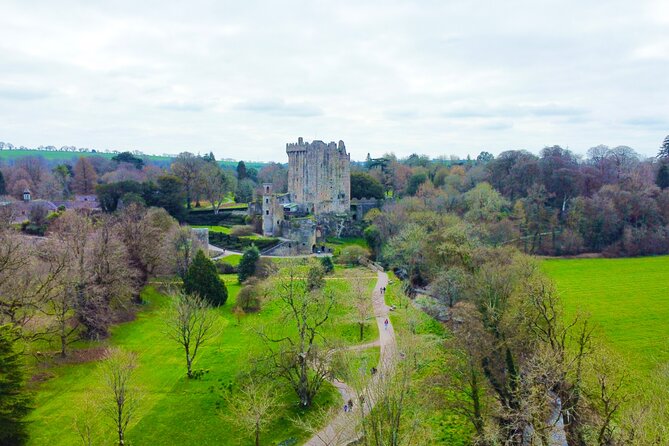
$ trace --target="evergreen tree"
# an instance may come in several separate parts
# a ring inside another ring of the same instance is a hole
[[[322,266],[326,274],[331,274],[334,270],[334,264],[332,260],[331,256],[325,256],[320,259],[321,263]]]
[[[660,148],[660,150],[657,156],[658,158],[663,159],[669,159],[669,134],[664,140]]]
[[[248,278],[254,275],[256,270],[257,263],[260,257],[259,249],[253,245],[246,249],[240,262],[238,268],[238,278],[240,283],[244,282]]]
[[[196,294],[209,302],[214,306],[224,305],[228,296],[227,289],[224,282],[219,278],[217,269],[215,265],[211,260],[207,258],[202,250],[198,251],[184,278],[184,288],[187,294]]]
[[[659,188],[664,189],[669,188],[669,162],[663,162],[660,167],[657,173],[656,179],[656,183]]]
[[[24,419],[30,410],[30,398],[25,389],[25,378],[23,360],[21,354],[15,349],[15,330],[9,325],[0,325],[0,445],[17,445],[24,444],[27,439],[27,427]]]
[[[244,161],[239,161],[239,162],[236,169],[237,171],[237,175],[238,181],[240,181],[246,178],[247,178],[247,170]]]
[[[1,171],[0,172],[0,195],[5,195],[6,193],[6,186],[5,182],[4,177]]]

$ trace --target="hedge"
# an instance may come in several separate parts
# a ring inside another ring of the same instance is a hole
[[[231,250],[242,251],[253,244],[262,252],[263,251],[278,244],[280,239],[276,238],[271,238],[267,237],[263,238],[251,237],[239,237],[222,233],[209,231],[209,243],[220,248],[231,249]]]

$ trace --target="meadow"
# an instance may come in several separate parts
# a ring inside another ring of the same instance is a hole
[[[652,257],[609,259],[551,259],[542,261],[542,268],[556,282],[558,291],[563,299],[566,314],[572,317],[578,314],[588,317],[595,325],[596,334],[623,361],[633,377],[642,387],[669,363],[669,293],[667,288],[669,273],[669,256]]]
[[[281,302],[276,299],[267,300],[259,313],[244,315],[239,323],[232,311],[240,287],[235,276],[223,276],[228,288],[229,298],[225,305],[216,309],[219,333],[200,352],[193,368],[206,371],[201,379],[186,379],[183,355],[175,343],[166,337],[163,316],[170,299],[153,287],[147,287],[143,293],[145,304],[134,320],[115,326],[108,341],[86,344],[91,357],[88,361],[50,366],[39,370],[39,380],[35,382],[35,409],[30,416],[31,445],[68,445],[80,443],[74,428],[77,417],[89,417],[95,420],[94,428],[100,436],[113,439],[113,433],[102,415],[88,409],[92,400],[99,397],[100,378],[95,353],[105,346],[113,346],[136,352],[138,356],[136,375],[142,398],[136,418],[131,422],[127,437],[131,444],[177,444],[228,445],[245,444],[235,426],[222,415],[227,409],[223,396],[234,383],[239,374],[249,370],[253,360],[264,348],[257,332],[265,327],[275,327],[283,324]],[[352,299],[348,277],[356,276],[364,280],[370,292],[377,276],[364,269],[347,269],[341,268],[326,280],[326,287],[337,293],[337,301],[328,330],[332,338],[345,345],[370,342],[379,336],[375,324],[368,324],[363,341],[359,341],[357,327],[350,317]],[[308,433],[298,429],[292,421],[299,415],[309,419],[316,410],[304,412],[299,408],[293,391],[277,380],[276,391],[284,404],[277,418],[262,439],[263,444],[277,444],[288,439],[290,444],[308,437]],[[339,396],[333,386],[326,384],[317,398],[316,406],[321,407],[339,404]],[[369,364],[378,360],[378,348],[360,352],[359,363]]]

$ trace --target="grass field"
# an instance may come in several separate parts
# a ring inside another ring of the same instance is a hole
[[[94,156],[98,156],[110,159],[116,155],[115,153],[95,152],[77,152],[34,150],[0,150],[0,160],[14,160],[25,157],[41,157],[48,161],[66,162],[75,160],[82,156],[87,157]],[[151,161],[164,162],[170,162],[176,155],[171,156],[159,155],[141,155],[140,158],[145,158]],[[246,168],[253,168],[258,170],[268,163],[252,161],[245,161]],[[237,165],[237,161],[219,161],[220,165],[225,168],[234,169]]]
[[[643,380],[668,363],[669,357],[669,256],[617,259],[570,259],[546,260],[542,262],[542,267],[555,281],[564,302],[566,313],[573,316],[578,313],[588,316],[596,324],[598,335],[626,362],[629,369]]]
[[[147,303],[134,320],[115,327],[110,338],[102,345],[111,345],[138,353],[137,378],[142,391],[142,400],[137,417],[131,424],[127,436],[131,444],[174,444],[229,445],[245,444],[234,426],[219,415],[227,409],[221,397],[224,388],[234,382],[239,373],[248,370],[251,358],[263,348],[257,332],[263,326],[280,326],[282,310],[280,301],[274,300],[265,303],[259,313],[244,316],[239,325],[231,310],[240,287],[236,282],[236,276],[224,276],[230,296],[225,306],[214,310],[217,314],[220,333],[200,351],[194,367],[208,371],[201,379],[188,380],[185,375],[185,366],[181,350],[164,335],[163,313],[170,300],[149,286],[142,295]],[[37,385],[35,409],[30,415],[31,445],[70,445],[80,443],[73,428],[75,417],[85,415],[86,398],[95,398],[100,379],[96,361],[73,364],[52,366],[41,372],[49,378]],[[366,270],[340,269],[326,281],[327,287],[337,292],[337,303],[327,330],[331,336],[344,344],[359,343],[357,326],[349,317],[352,297],[344,292],[350,288],[348,278],[354,273],[366,281],[371,291],[375,277]],[[307,434],[295,427],[291,420],[300,413],[293,391],[277,380],[276,391],[285,405],[278,419],[263,438],[263,444],[275,444],[291,438],[302,440]],[[329,383],[317,397],[317,405],[339,404],[339,396]],[[95,427],[105,438],[115,438],[99,413]],[[378,350],[361,352],[360,362],[367,364],[378,359]],[[362,342],[368,342],[379,336],[376,327],[370,324]]]

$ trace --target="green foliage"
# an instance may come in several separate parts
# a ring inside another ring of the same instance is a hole
[[[18,352],[14,341],[17,337],[17,331],[10,325],[0,325],[0,445],[20,445],[25,443],[27,439],[27,426],[24,419],[29,412],[31,399],[25,388],[25,374],[22,354]]]
[[[376,225],[372,224],[366,228],[363,232],[364,237],[369,247],[373,250],[375,255],[379,254],[379,250],[382,243],[381,233]]]
[[[238,181],[237,188],[235,194],[235,201],[239,203],[249,203],[253,198],[254,190],[256,185],[250,178],[245,178],[245,179]]]
[[[130,152],[123,152],[119,154],[112,157],[112,161],[119,163],[128,163],[133,165],[136,169],[140,170],[144,167],[144,162],[142,158],[137,157]]]
[[[321,264],[325,273],[329,274],[333,272],[335,267],[333,262],[331,256],[328,255],[321,258],[320,259]]]
[[[665,161],[666,162],[662,162],[658,170],[656,178],[656,184],[660,189],[665,189],[669,187],[669,162]]]
[[[369,198],[384,199],[384,189],[381,183],[371,175],[363,172],[352,172],[350,177],[351,185],[351,198]]]
[[[184,278],[184,288],[187,294],[196,294],[205,299],[214,306],[219,306],[225,304],[228,294],[226,286],[224,282],[220,280],[216,266],[210,259],[208,259],[202,250],[198,251]]]
[[[322,265],[319,263],[313,265],[309,267],[307,274],[307,281],[306,285],[308,290],[310,291],[323,288],[325,285],[325,271]]]
[[[245,164],[244,161],[239,161],[236,168],[237,176],[238,182],[247,178],[247,169]]]
[[[185,210],[183,204],[185,197],[183,190],[183,184],[180,178],[173,175],[163,175],[157,179],[157,187],[153,188],[149,187],[149,190],[145,190],[144,198],[147,204],[151,206],[163,207],[169,214],[181,222],[183,222],[185,217]]]
[[[420,170],[420,171],[413,173],[409,179],[406,192],[407,194],[412,196],[415,195],[422,184],[428,181],[428,177],[426,172],[424,170]]]
[[[102,210],[106,212],[112,212],[116,211],[120,199],[125,195],[131,193],[138,195],[143,196],[144,192],[144,186],[138,182],[130,180],[112,183],[96,185],[96,194]]]
[[[341,252],[337,258],[337,262],[341,264],[352,265],[359,265],[361,257],[368,257],[369,253],[366,249],[360,246],[356,245],[350,245],[343,248]]]
[[[258,249],[255,245],[251,245],[250,247],[245,250],[241,260],[238,267],[238,278],[240,283],[242,283],[247,279],[255,274],[258,260],[260,257],[260,253]]]
[[[660,148],[660,150],[658,154],[658,158],[665,159],[669,159],[669,134],[664,140]]]

